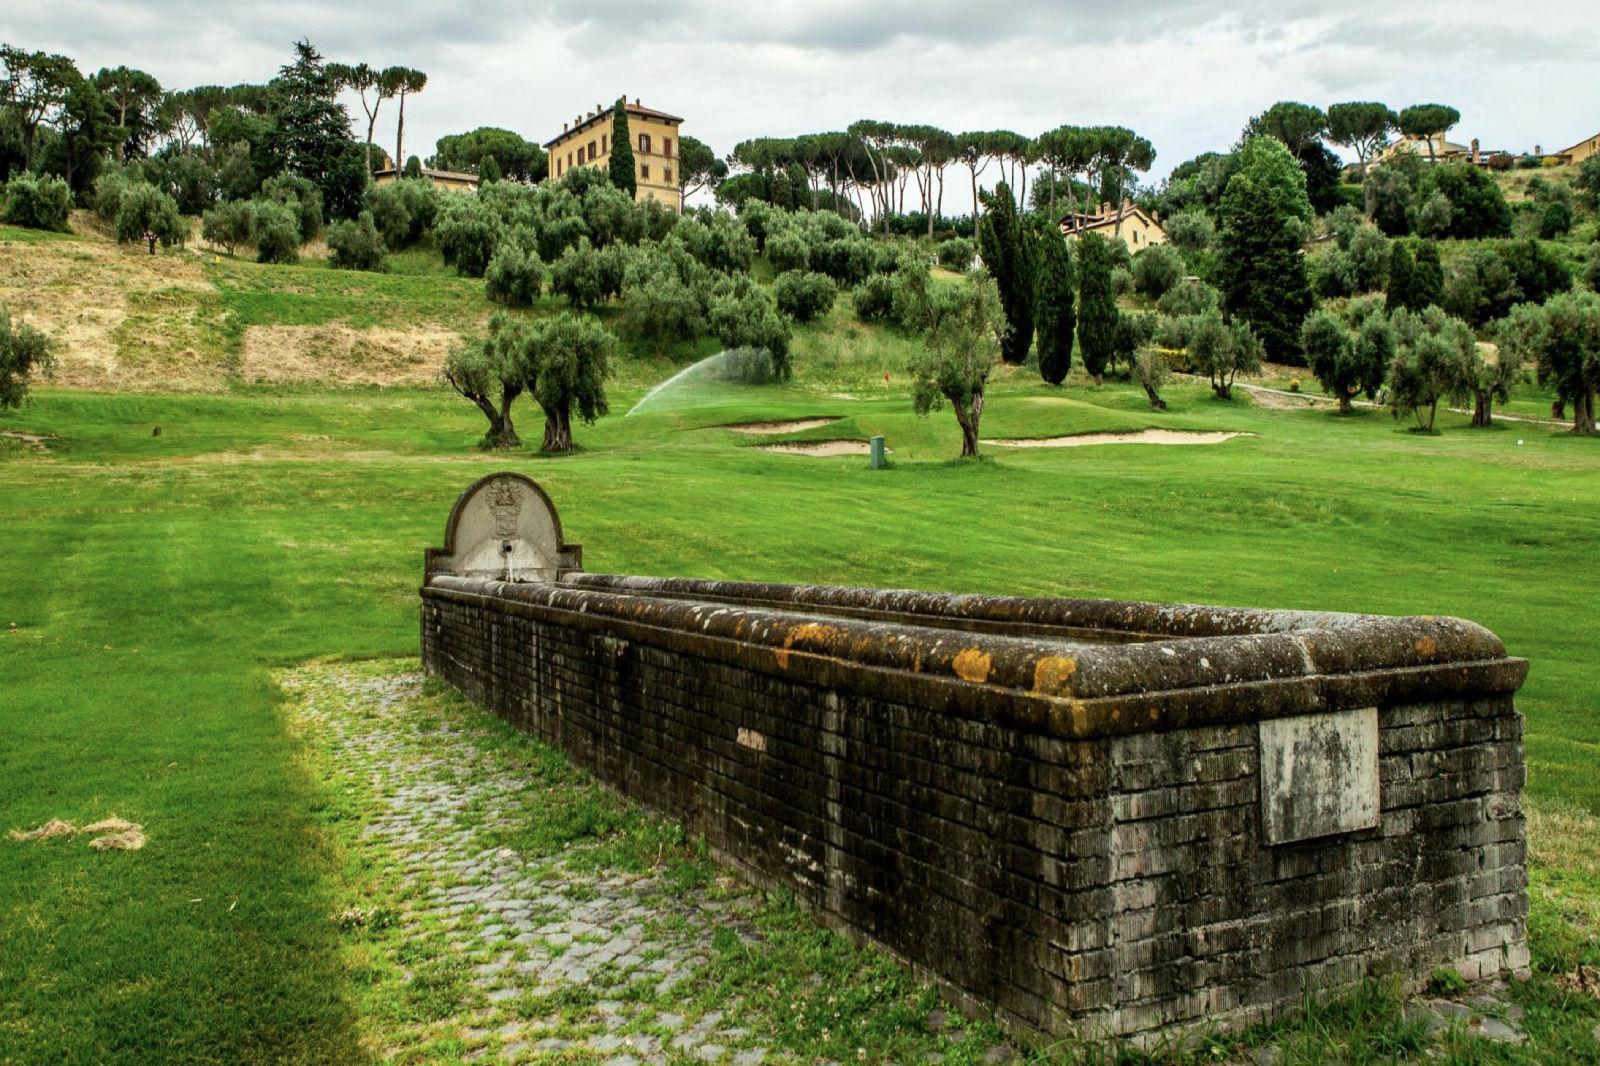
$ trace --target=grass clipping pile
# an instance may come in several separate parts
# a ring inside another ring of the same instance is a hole
[[[21,842],[37,842],[64,836],[74,836],[82,834],[95,834],[88,847],[98,851],[115,850],[138,850],[144,847],[146,839],[142,826],[113,816],[82,827],[60,819],[51,819],[34,829],[26,831],[11,829],[8,834],[11,840]]]

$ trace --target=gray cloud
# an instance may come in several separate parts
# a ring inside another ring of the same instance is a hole
[[[288,57],[294,40],[306,36],[332,59],[415,66],[431,76],[427,90],[407,105],[407,148],[427,151],[441,134],[485,124],[508,126],[542,142],[574,114],[625,92],[687,117],[686,130],[724,151],[745,137],[841,127],[862,116],[1034,132],[1065,122],[1120,122],[1147,134],[1158,148],[1157,176],[1197,152],[1230,144],[1247,118],[1276,100],[1382,99],[1396,106],[1428,98],[1453,103],[1464,115],[1458,134],[1513,149],[1570,143],[1595,131],[1590,59],[1600,39],[1587,2],[1559,0],[1542,5],[1538,20],[1494,2],[1351,0],[1335,7],[1309,0],[1248,0],[1225,7],[1196,0],[1155,0],[1120,7],[1082,0],[1015,0],[1006,4],[923,0],[824,0],[784,6],[723,0],[385,0],[351,0],[335,5],[307,0],[244,4],[218,0],[0,0],[0,40],[72,54],[86,70],[124,63],[148,70],[170,86],[267,80]],[[379,122],[379,141],[393,141],[392,110]]]

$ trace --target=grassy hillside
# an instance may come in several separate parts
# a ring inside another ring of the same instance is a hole
[[[272,268],[189,252],[152,258],[87,238],[39,240],[0,230],[0,299],[65,339],[62,383],[0,425],[41,439],[0,438],[0,519],[10,536],[0,633],[0,821],[8,828],[116,814],[145,824],[151,844],[140,853],[98,855],[64,846],[0,847],[0,1061],[358,1061],[381,1054],[385,1019],[368,1017],[332,908],[349,872],[334,841],[341,808],[279,719],[271,669],[313,658],[414,657],[421,548],[438,542],[450,500],[475,477],[500,468],[523,470],[548,488],[591,570],[1398,613],[1454,613],[1487,624],[1533,666],[1522,696],[1535,823],[1535,960],[1548,973],[1600,961],[1600,790],[1594,640],[1583,598],[1597,543],[1597,445],[1533,423],[1475,432],[1460,415],[1441,415],[1439,436],[1413,436],[1381,410],[1340,418],[1325,409],[1217,402],[1201,384],[1175,384],[1160,415],[1128,384],[1044,386],[1031,370],[1001,371],[983,421],[986,439],[1151,427],[1240,430],[1253,435],[1198,448],[1124,445],[1033,450],[990,447],[981,463],[952,462],[960,437],[951,415],[913,416],[903,368],[910,342],[836,314],[797,336],[793,383],[760,389],[697,381],[624,418],[634,401],[701,350],[621,359],[609,418],[576,430],[581,452],[566,458],[480,452],[481,415],[428,381],[448,338],[473,330],[488,312],[479,285],[434,271],[424,256],[389,276],[334,272],[317,263]],[[823,415],[842,419],[799,438],[887,436],[894,466],[769,453],[719,424]],[[1575,1061],[1597,1014],[1544,981],[1523,992],[1541,1027],[1531,1061]],[[326,382],[397,383],[390,389],[326,387]]]

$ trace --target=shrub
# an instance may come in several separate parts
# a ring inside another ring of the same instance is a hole
[[[1189,210],[1172,215],[1163,223],[1170,245],[1186,255],[1207,252],[1216,240],[1215,226],[1209,215],[1200,210]]]
[[[729,213],[717,211],[702,218],[684,218],[673,230],[696,259],[713,270],[730,273],[747,272],[755,254],[755,241],[745,227]]]
[[[1118,266],[1112,270],[1110,277],[1112,292],[1117,296],[1123,296],[1131,294],[1135,288],[1135,281],[1132,270],[1128,267]]]
[[[1156,303],[1161,315],[1178,316],[1198,314],[1220,306],[1220,295],[1215,288],[1200,281],[1181,283],[1168,290]]]
[[[1590,289],[1600,291],[1600,242],[1595,242],[1589,247],[1583,273],[1583,280]]]
[[[231,256],[238,246],[250,242],[254,233],[255,220],[253,204],[243,201],[233,201],[220,204],[206,211],[202,220],[202,235],[207,242],[224,247]]]
[[[441,203],[435,228],[435,239],[445,263],[454,267],[459,275],[469,277],[482,277],[496,249],[503,226],[496,215],[476,197],[454,196]]]
[[[133,182],[125,171],[110,171],[98,177],[93,188],[92,201],[95,212],[106,222],[114,224],[119,213],[123,196],[128,188]]]
[[[1469,163],[1437,164],[1425,171],[1417,186],[1417,197],[1423,206],[1419,210],[1419,222],[1437,223],[1435,197],[1442,195],[1448,203],[1449,219],[1444,228],[1432,231],[1439,235],[1462,239],[1506,237],[1511,235],[1511,213],[1498,185],[1490,175],[1480,168]]]
[[[1470,246],[1452,260],[1450,271],[1444,282],[1442,305],[1451,314],[1476,327],[1506,315],[1512,306],[1521,302],[1543,303],[1552,295],[1570,288],[1571,280],[1566,264],[1543,243],[1531,240]]]
[[[768,384],[777,379],[771,354],[765,348],[745,348],[726,349],[716,368],[716,374],[719,379],[732,383],[752,385]],[[748,201],[753,204],[759,201]]]
[[[488,300],[511,307],[529,307],[542,292],[543,272],[537,255],[511,241],[501,243],[485,270],[485,292]]]
[[[300,234],[300,244],[310,241],[321,231],[323,224],[323,201],[321,189],[308,179],[287,173],[281,173],[262,182],[259,198],[286,205],[294,211]]]
[[[725,346],[731,348],[748,347],[765,349],[770,353],[776,378],[786,381],[791,374],[789,359],[790,328],[778,310],[771,294],[741,277],[724,286],[712,300],[709,317],[711,330]]]
[[[1453,209],[1449,199],[1443,192],[1433,191],[1416,211],[1413,227],[1415,231],[1425,236],[1439,238],[1450,236],[1453,213]]]
[[[52,231],[65,232],[69,229],[67,220],[71,202],[71,189],[64,179],[53,176],[23,173],[15,176],[5,186],[4,209],[5,221],[15,226]]]
[[[193,152],[177,152],[161,160],[158,186],[174,198],[181,213],[187,215],[200,215],[218,199],[218,172],[201,154]]]
[[[329,264],[334,268],[373,271],[385,270],[385,247],[370,212],[364,211],[355,219],[336,222],[328,228],[327,243],[332,251]]]
[[[812,269],[825,274],[845,286],[857,284],[871,273],[876,253],[871,242],[865,238],[857,236],[846,238],[827,240],[811,249],[810,260]]]
[[[20,407],[26,398],[33,377],[50,373],[54,366],[53,346],[49,338],[41,332],[23,323],[13,321],[6,308],[0,304],[0,410]]]
[[[766,243],[766,255],[773,268],[780,272],[806,270],[809,265],[810,247],[804,236],[792,229],[785,229],[770,236]]]
[[[1540,211],[1538,221],[1538,235],[1541,239],[1550,240],[1565,236],[1573,226],[1573,213],[1569,204],[1558,199],[1544,205]]]
[[[774,293],[779,311],[798,322],[808,322],[826,315],[831,309],[838,290],[831,278],[822,273],[793,270],[779,275],[774,284]]]
[[[419,179],[403,179],[372,187],[368,194],[367,202],[375,223],[387,247],[396,250],[415,244],[433,227],[438,213],[440,193],[430,181]]]
[[[566,297],[573,307],[580,309],[592,309],[608,298],[621,294],[625,265],[625,249],[615,245],[604,249],[595,249],[586,238],[581,238],[577,246],[567,249],[551,268],[551,292]]]
[[[183,244],[187,237],[187,227],[172,197],[150,185],[141,182],[127,186],[121,198],[116,217],[116,231],[119,242],[136,243],[144,240],[147,231],[154,234],[165,247]]]
[[[864,322],[874,322],[885,321],[891,316],[893,308],[894,284],[890,276],[875,273],[867,278],[854,290],[853,303],[857,317]]]
[[[300,219],[293,208],[277,200],[257,201],[254,206],[257,261],[264,263],[292,263],[298,260],[301,241]]]
[[[1182,281],[1185,272],[1183,261],[1178,253],[1165,245],[1152,245],[1140,251],[1132,260],[1133,281],[1137,290],[1154,300],[1158,300]]]
[[[944,241],[938,245],[936,253],[939,264],[952,271],[964,272],[971,268],[976,251],[974,243],[966,238],[957,237]]]
[[[634,335],[651,342],[658,353],[670,342],[696,339],[706,330],[702,293],[684,278],[670,250],[645,245],[631,258],[624,271],[622,286],[622,316],[624,324]],[[704,269],[691,259],[691,263],[704,274]]]

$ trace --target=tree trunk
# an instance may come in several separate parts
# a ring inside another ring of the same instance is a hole
[[[1558,394],[1551,406],[1551,418],[1557,420],[1565,420],[1566,397]]]
[[[545,423],[542,451],[555,454],[562,454],[572,451],[572,441],[569,409],[562,407],[558,408],[544,407]]]
[[[979,428],[984,400],[984,394],[980,391],[975,393],[969,409],[963,407],[959,401],[952,401],[952,406],[962,431],[962,445],[961,456],[976,458],[979,454]]]
[[[1581,392],[1573,398],[1574,421],[1573,434],[1593,436],[1597,434],[1597,428],[1595,412],[1595,395],[1593,391]]]
[[[1143,386],[1147,394],[1147,397],[1152,408],[1159,411],[1165,411],[1167,408],[1167,404],[1158,394],[1155,388],[1147,384]]]
[[[976,224],[979,213],[979,206],[978,192],[976,182],[976,168],[969,165],[969,171],[971,178],[972,204],[972,215],[974,223],[974,233],[976,233]]]
[[[1340,415],[1349,415],[1353,413],[1353,406],[1348,391],[1340,390],[1338,396],[1338,410]]]
[[[397,146],[396,157],[394,161],[397,169],[397,178],[403,172],[405,164],[403,154],[404,103],[406,93],[402,89],[398,94]]]
[[[1475,392],[1474,410],[1471,422],[1473,427],[1487,428],[1492,425],[1492,398],[1489,392]]]

